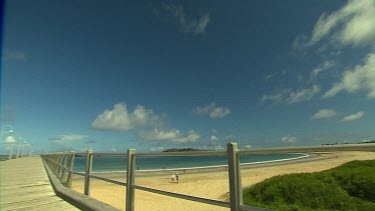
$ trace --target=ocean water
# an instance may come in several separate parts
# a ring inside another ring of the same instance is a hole
[[[172,156],[170,157],[140,157],[136,158],[136,169],[149,171],[154,170],[160,170],[164,168],[171,169],[197,168],[211,166],[216,166],[227,165],[228,160],[226,156]],[[94,157],[92,171],[100,173],[121,172],[126,172],[127,161],[126,157]],[[268,155],[241,155],[240,160],[240,164],[259,162],[270,162],[275,160],[286,159],[295,159],[302,156],[307,156],[303,154],[270,154]],[[86,158],[82,157],[76,157],[74,167],[74,171],[79,172],[84,172],[85,170]]]

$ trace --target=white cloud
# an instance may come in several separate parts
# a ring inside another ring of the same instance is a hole
[[[354,93],[361,90],[368,90],[368,95],[367,93],[368,98],[375,98],[375,54],[369,54],[365,60],[364,65],[357,65],[353,70],[349,70],[345,71],[340,81],[340,82],[334,84],[331,89],[326,92],[323,97],[326,98],[333,97],[338,93],[344,90],[351,93]]]
[[[210,139],[212,140],[210,141],[217,141],[218,140],[217,136],[212,135]]]
[[[324,63],[317,66],[317,67],[312,70],[311,74],[311,78],[315,78],[319,75],[318,74],[334,66],[335,64],[335,62],[331,60],[326,60],[328,61],[322,62]]]
[[[308,45],[313,45],[321,40],[325,37],[329,36],[330,40],[341,45],[363,46],[369,44],[374,46],[375,34],[375,3],[371,0],[350,0],[347,4],[340,9],[328,15],[326,14],[322,14],[316,24],[313,30],[311,38]]]
[[[245,148],[250,149],[254,147],[251,145],[245,145]]]
[[[302,51],[306,46],[307,40],[309,40],[308,36],[304,35],[298,35],[292,44],[292,49],[293,49],[297,51],[301,51],[303,54],[303,51]]]
[[[55,138],[51,138],[48,140],[52,140],[53,143],[60,146],[65,147],[63,148],[68,149],[71,145],[73,142],[78,141],[84,139],[88,137],[87,135],[75,134],[68,134],[64,135],[60,135]]]
[[[85,152],[89,150],[93,150],[93,148],[89,147],[85,147],[80,150],[81,151]]]
[[[307,101],[311,99],[314,95],[320,91],[320,87],[316,85],[315,85],[310,88],[308,88],[296,91],[290,92],[289,95],[285,101],[287,104],[291,104],[299,102]]]
[[[155,129],[152,131],[140,131],[139,133],[140,137],[141,137],[147,140],[170,140],[175,138],[179,136],[181,133],[180,131],[175,129],[167,130],[161,130]]]
[[[101,114],[97,116],[97,117],[91,125],[93,128],[101,130],[124,131],[128,131],[137,128],[148,126],[153,126],[157,125],[162,124],[160,117],[154,113],[152,109],[147,109],[144,107],[139,105],[135,108],[133,112],[129,113],[127,107],[125,103],[119,103],[114,106],[112,110],[106,110]]]
[[[162,9],[168,13],[176,20],[180,27],[183,32],[188,33],[192,33],[196,35],[203,33],[204,33],[210,21],[210,14],[208,13],[204,14],[201,16],[197,18],[188,18],[186,14],[183,6],[163,3],[162,5]]]
[[[212,135],[210,138],[210,140],[209,145],[213,146],[218,144],[218,142],[219,138],[216,136]]]
[[[82,140],[83,139],[88,137],[87,135],[73,134],[69,134],[67,135],[63,135],[59,136],[61,137],[61,140],[70,141]]]
[[[371,141],[370,139],[365,139],[360,142],[365,143]]]
[[[294,91],[291,89],[282,89],[279,91],[275,93],[271,94],[266,94],[262,96],[261,101],[269,101],[280,102],[288,104],[292,104],[311,100],[313,96],[319,92],[320,91],[320,87],[316,85],[311,86],[313,87]]]
[[[261,99],[261,101],[268,101],[281,102],[284,98],[285,93],[285,89],[280,92],[271,94],[264,94]]]
[[[220,151],[225,149],[225,147],[221,146],[214,146],[214,148],[213,149],[217,151]]]
[[[349,122],[357,120],[363,117],[365,113],[362,111],[360,111],[354,114],[349,115],[340,120],[340,122]]]
[[[200,34],[204,32],[205,32],[206,28],[207,27],[210,20],[210,16],[207,12],[207,14],[205,14],[199,18],[197,22],[193,28],[194,30],[193,29],[194,34]]]
[[[227,142],[228,141],[233,139],[236,137],[232,134],[228,135],[224,138]]]
[[[277,73],[271,73],[273,74],[268,74],[264,76],[265,81],[266,80],[269,80],[273,78],[276,74]]]
[[[231,113],[231,111],[229,108],[220,106],[216,106],[216,103],[214,102],[209,105],[202,107],[198,106],[194,111],[196,114],[201,115],[208,115],[210,118],[215,119],[223,118]]]
[[[281,138],[281,142],[285,143],[286,144],[293,144],[297,142],[297,138],[295,136],[291,136],[289,135]]]
[[[159,147],[151,147],[149,150],[149,151],[154,152],[160,152],[164,150],[165,148],[161,146]]]
[[[329,14],[322,14],[315,25],[310,38],[305,38],[305,46],[311,46],[320,42],[333,44],[335,48],[339,47],[341,48],[349,46],[356,47],[370,47],[375,48],[375,4],[373,0],[364,0],[360,1],[356,0],[349,0],[343,7]],[[344,72],[340,80],[333,85],[329,90],[324,93],[323,98],[329,98],[334,96],[341,91],[346,91],[350,93],[354,93],[360,91],[367,91],[367,98],[375,98],[375,53],[369,53],[364,60],[363,64],[357,66]],[[326,62],[314,69],[311,73],[311,78],[313,78],[326,69],[331,68],[333,64],[327,60]],[[333,52],[336,55],[341,54],[341,50]],[[328,49],[328,45],[323,44],[323,48]],[[301,40],[300,37],[295,40]]]
[[[198,133],[193,130],[191,130],[186,134],[181,133],[179,130],[174,129],[166,130],[161,130],[155,129],[152,131],[141,131],[137,134],[141,137],[146,140],[162,141],[166,141],[174,143],[184,143],[195,142],[201,137]]]
[[[329,109],[322,109],[320,110],[312,116],[312,119],[326,119],[331,118],[337,115],[337,112],[335,110]]]
[[[169,128],[165,126],[166,124],[160,116],[154,113],[152,109],[147,109],[143,106],[138,105],[133,112],[128,112],[128,110],[125,103],[117,103],[112,110],[106,110],[98,116],[92,124],[93,128],[101,130],[120,131],[124,131],[135,130],[138,136],[146,140],[166,141],[170,142],[179,143],[196,142],[200,137],[198,133],[193,130],[191,130],[184,134],[179,130],[173,128]],[[153,130],[149,130],[150,128],[154,128]]]
[[[12,51],[8,49],[4,49],[3,56],[3,58],[1,58],[5,61],[14,60],[25,60],[26,58],[25,53],[17,51]]]

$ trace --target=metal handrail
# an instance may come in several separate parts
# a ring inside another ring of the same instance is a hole
[[[226,202],[215,200],[204,198],[198,197],[182,194],[165,191],[151,188],[135,185],[133,185],[133,188],[144,191],[158,194],[162,195],[169,196],[182,199],[209,204],[224,207],[230,207],[230,203],[228,202]]]
[[[191,152],[172,152],[154,153],[137,153],[136,156],[139,157],[161,157],[180,156],[220,156],[227,155],[227,152],[225,151],[195,151]]]
[[[100,177],[95,175],[90,175],[90,177],[100,180],[105,181],[110,183],[119,185],[123,186],[127,186],[127,184],[123,182],[118,181],[109,179],[107,178]]]
[[[74,171],[71,173],[78,175],[83,176],[87,175],[85,173],[75,172]],[[89,175],[92,177],[94,175]]]
[[[229,207],[233,210],[239,210],[242,203],[242,188],[240,183],[239,168],[239,156],[236,143],[230,143],[228,146],[228,151],[212,151],[182,152],[147,153],[138,153],[136,154],[134,149],[129,149],[127,154],[121,153],[112,154],[106,153],[93,153],[90,149],[85,153],[87,154],[70,152],[71,153],[54,153],[46,154],[42,156],[47,164],[52,168],[58,178],[64,183],[71,187],[72,178],[72,174],[84,176],[84,194],[88,196],[90,195],[90,178],[94,178],[103,181],[127,187],[126,192],[126,211],[134,211],[134,193],[135,189],[182,199],[204,203],[224,207]],[[135,157],[142,157],[189,156],[223,156],[228,154],[228,158],[233,157],[228,164],[230,181],[230,194],[236,196],[231,198],[230,202],[220,201],[204,198],[176,193],[139,186],[134,184],[135,178]],[[127,170],[126,183],[98,176],[91,174],[93,157],[103,157],[105,156],[126,156],[128,161],[128,166]],[[75,157],[86,157],[86,168],[85,173],[75,172],[73,169],[74,161]],[[69,176],[68,176],[67,181],[63,180],[67,170]],[[252,210],[268,210],[264,209],[247,206],[249,208],[255,208]],[[67,167],[67,162],[70,155],[70,165]],[[233,174],[234,171],[238,172]]]
[[[72,158],[86,156],[86,168],[85,173],[73,172],[73,166],[67,167],[68,153],[58,153],[43,155],[43,157],[49,166],[53,167],[54,171],[60,180],[64,183],[64,176],[67,169],[69,175],[73,174],[80,175],[85,177],[84,184],[84,194],[88,196],[90,195],[90,178],[93,178],[119,185],[127,187],[126,210],[134,210],[134,193],[135,189],[169,196],[218,206],[226,207],[230,207],[234,210],[238,210],[242,200],[237,200],[233,203],[197,197],[160,190],[139,186],[134,184],[135,176],[135,158],[138,157],[183,156],[221,156],[229,154],[224,151],[218,152],[216,151],[212,152],[208,151],[188,152],[179,152],[157,153],[141,153],[135,154],[135,149],[129,149],[127,154],[119,153],[115,154],[101,153],[93,153],[90,149],[84,154],[76,154],[73,152],[70,153],[70,163],[72,166]],[[110,156],[126,156],[128,160],[127,180],[126,183],[113,180],[91,174],[93,157],[95,156],[99,157]],[[236,197],[242,199],[242,190],[231,186],[231,193],[236,188]],[[231,148],[233,156],[237,151],[237,144],[228,144]],[[235,174],[235,179],[229,171],[231,180],[239,180],[239,172]],[[236,159],[232,160],[232,165],[230,161],[228,165],[233,167],[234,163],[239,163]],[[71,187],[71,177],[68,177],[68,181],[65,182]],[[238,167],[233,169],[233,171],[240,171]],[[233,207],[235,204],[237,208]]]
[[[66,182],[67,186],[71,188],[72,174],[83,176],[85,177],[84,190],[85,195],[90,195],[90,178],[94,178],[117,185],[126,186],[127,195],[126,202],[126,210],[130,211],[134,210],[134,190],[136,189],[144,191],[203,203],[225,207],[229,207],[233,210],[264,211],[269,209],[247,206],[242,204],[242,188],[240,178],[240,168],[239,158],[241,155],[254,154],[270,154],[293,153],[316,152],[325,152],[341,150],[358,150],[366,147],[369,149],[375,149],[375,144],[359,144],[337,145],[329,145],[310,147],[278,148],[262,149],[238,150],[236,143],[229,143],[226,151],[217,151],[213,152],[207,151],[183,152],[144,153],[135,153],[135,149],[129,149],[127,153],[118,153],[114,154],[104,153],[94,153],[88,150],[85,154],[72,152],[58,153],[53,153],[42,155],[46,164],[55,172],[57,176],[62,182]],[[230,188],[230,198],[229,202],[220,201],[193,196],[176,193],[135,185],[134,180],[136,170],[135,165],[135,161],[136,157],[154,157],[177,156],[223,156],[228,155],[228,168]],[[128,165],[126,173],[126,183],[98,176],[91,174],[92,164],[93,157],[104,157],[107,156],[120,156],[127,157]],[[73,171],[74,161],[75,157],[86,157],[86,168],[85,173],[77,172]],[[67,181],[64,180],[66,172],[68,173]],[[69,159],[69,166],[66,164]]]

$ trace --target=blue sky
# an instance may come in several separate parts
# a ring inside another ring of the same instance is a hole
[[[375,29],[375,4],[374,0],[354,1],[333,0],[329,1],[243,1],[239,2],[207,1],[55,1],[7,1],[3,35],[2,81],[1,105],[2,113],[2,141],[7,135],[8,125],[12,125],[16,136],[29,143],[35,153],[66,150],[82,151],[91,147],[95,151],[122,152],[129,148],[135,148],[139,151],[158,151],[173,147],[189,147],[215,149],[224,149],[226,142],[238,142],[241,148],[252,148],[315,145],[338,142],[358,142],[375,138]],[[7,144],[3,142],[3,153]]]

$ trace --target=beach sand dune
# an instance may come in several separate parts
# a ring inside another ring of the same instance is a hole
[[[227,199],[229,190],[228,173],[225,169],[217,169],[209,172],[180,173],[180,180],[179,184],[172,182],[170,172],[151,176],[138,175],[136,178],[136,184],[138,185],[166,191],[223,201]],[[285,162],[254,165],[245,167],[241,171],[242,186],[247,187],[271,177],[284,174],[312,172],[323,171],[353,160],[366,160],[375,159],[375,152],[357,151],[343,151],[339,152],[319,153],[319,156],[302,160],[298,160]],[[144,211],[190,211],[192,210],[197,211],[201,210],[208,211],[230,210],[226,208],[194,202],[137,190],[135,192],[135,210]],[[125,208],[125,187],[112,184],[94,179],[91,179],[91,196],[115,207],[124,210]],[[73,189],[79,192],[83,193],[83,184],[82,177],[76,176],[73,182]],[[106,175],[106,177],[125,182],[125,179],[119,175]]]

